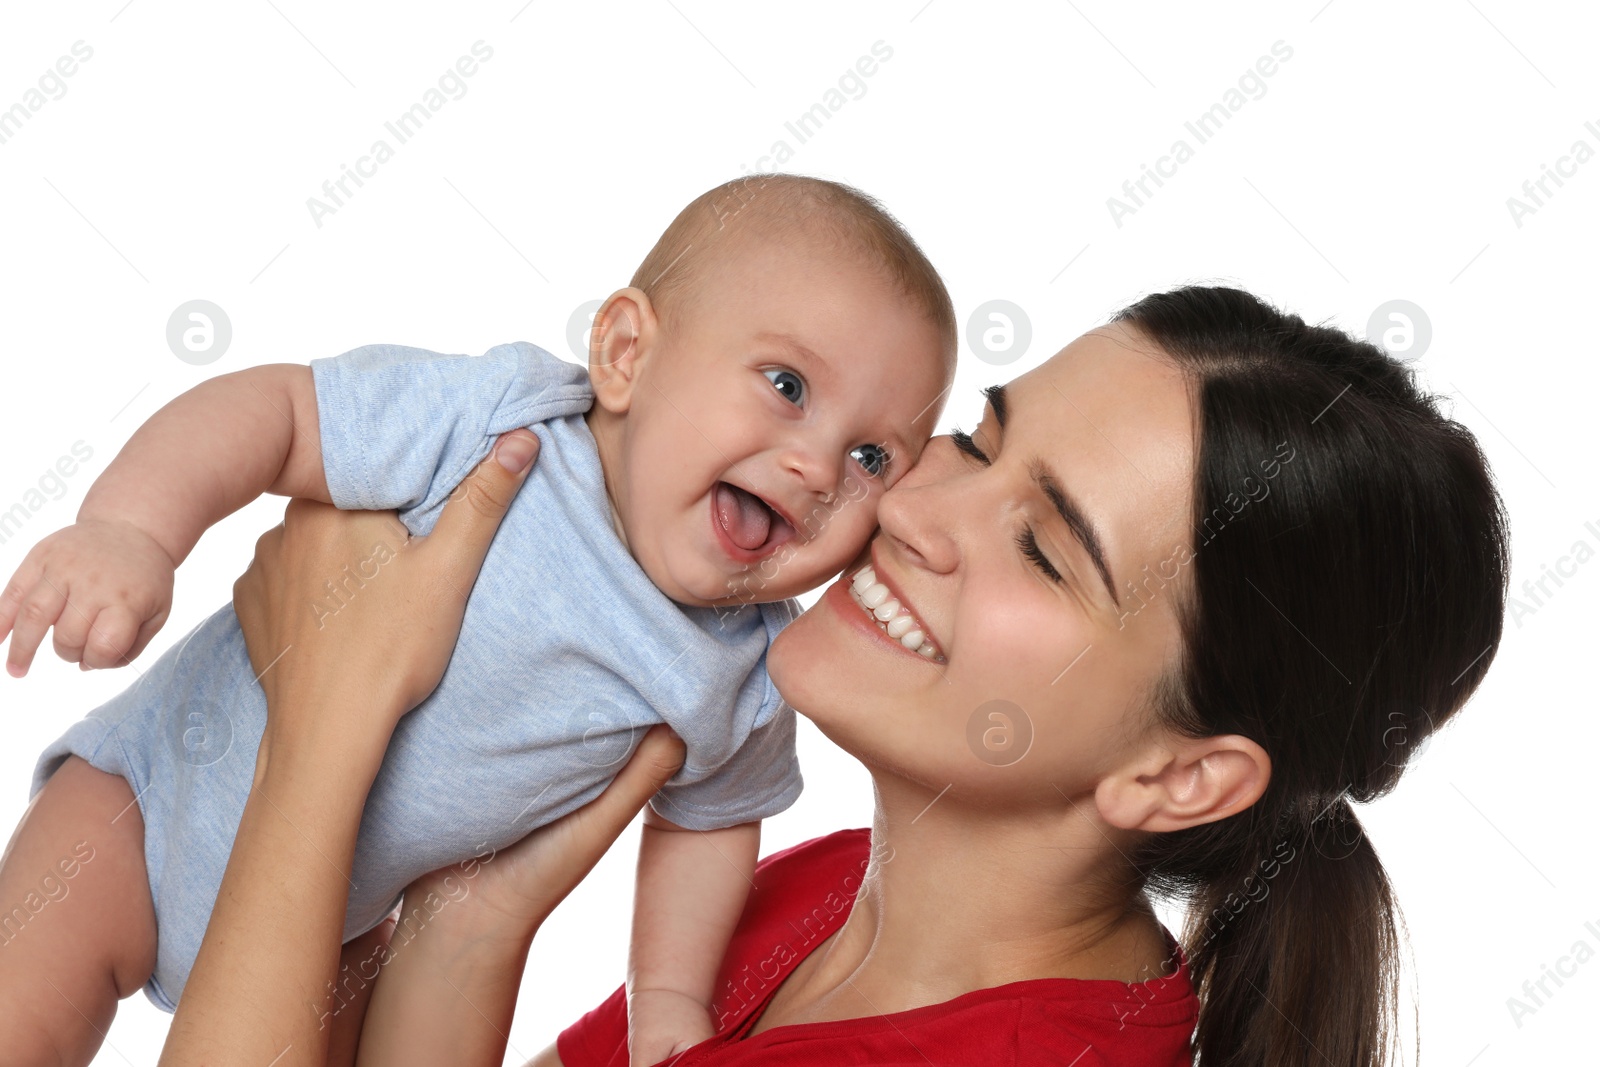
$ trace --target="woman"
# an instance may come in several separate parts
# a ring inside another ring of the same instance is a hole
[[[1460,708],[1484,675],[1499,640],[1508,557],[1504,514],[1476,441],[1417,392],[1407,370],[1372,346],[1277,312],[1238,290],[1192,288],[1146,297],[1006,387],[993,389],[977,431],[937,440],[884,498],[872,549],[773,645],[769,669],[788,700],[872,772],[877,803],[870,835],[837,834],[768,860],[725,966],[718,1036],[683,1055],[680,1063],[1188,1062],[1190,1038],[1205,1064],[1365,1065],[1387,1056],[1396,997],[1394,908],[1386,876],[1351,807],[1394,787],[1413,748]],[[443,665],[458,608],[414,596],[364,623],[361,643],[312,639],[302,662],[270,687],[272,753],[263,759],[262,795],[290,795],[313,831],[285,829],[267,805],[246,817],[219,908],[174,1028],[174,1043],[214,1034],[244,995],[273,1026],[285,1020],[260,999],[278,985],[319,992],[337,957],[340,856],[394,717],[422,696]],[[376,987],[360,1052],[375,1063],[428,1055],[428,1040],[445,1040],[451,1059],[493,1061],[533,931],[606,833],[587,833],[543,876],[488,863],[476,890],[399,952]],[[249,864],[297,854],[297,832],[335,855],[292,902],[326,912],[314,960],[263,945],[273,906]],[[536,1062],[625,1062],[626,1019],[621,989]],[[280,547],[265,543],[257,584],[312,587],[337,550],[297,548],[294,516]],[[869,617],[862,598],[895,597],[938,643],[946,663],[909,655]],[[250,609],[244,630],[263,666],[294,636],[294,611]],[[1173,893],[1191,906],[1181,953],[1149,909],[1149,892]],[[652,746],[649,768],[619,778],[609,827],[663,762]],[[816,890],[862,870],[838,907]],[[385,660],[404,652],[408,673],[385,688]]]

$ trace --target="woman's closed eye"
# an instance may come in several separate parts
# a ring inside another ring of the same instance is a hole
[[[987,454],[978,446],[971,435],[953,426],[949,432],[952,442],[958,450],[969,456],[978,460],[987,466],[991,461]]]
[[[1064,583],[1064,577],[1052,564],[1039,545],[1036,534],[1031,525],[1025,525],[1015,538],[1016,543],[1024,556],[1048,579],[1059,584]],[[987,466],[993,461],[974,440],[973,436],[957,428],[952,428],[949,433],[953,443],[958,450]]]
[[[1039,547],[1033,528],[1026,525],[1016,538],[1016,542],[1023,553],[1048,579],[1059,584],[1065,582],[1063,577],[1050,562]]]

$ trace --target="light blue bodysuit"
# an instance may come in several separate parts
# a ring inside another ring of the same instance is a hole
[[[494,538],[469,602],[454,654],[436,692],[400,722],[370,794],[359,833],[344,935],[346,941],[372,928],[394,908],[405,885],[425,872],[506,846],[599,795],[652,723],[667,722],[687,743],[685,766],[650,803],[660,815],[690,829],[720,828],[773,815],[793,803],[803,787],[794,750],[794,712],[782,702],[764,670],[767,644],[798,612],[793,600],[729,611],[683,606],[668,599],[637,565],[614,531],[596,444],[582,416],[594,400],[585,370],[520,341],[471,358],[379,344],[313,363],[324,465],[332,501],[343,509],[395,509],[413,535],[429,533],[447,497],[506,430],[530,426],[542,441],[538,459]],[[158,962],[145,992],[159,1006],[174,1011],[205,932],[253,777],[266,710],[231,603],[165,652],[131,687],[78,722],[41,755],[34,775],[34,793],[69,753],[128,780],[144,816],[146,865],[158,923]],[[361,560],[336,578],[319,613],[332,625],[342,597],[359,596],[362,581],[385,581],[380,560]]]

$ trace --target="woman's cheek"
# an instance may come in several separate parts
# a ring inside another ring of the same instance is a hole
[[[1059,611],[1042,610],[1032,603],[1026,590],[1013,590],[996,585],[988,596],[996,605],[983,616],[977,634],[984,646],[988,661],[996,669],[996,676],[1005,686],[1032,685],[1044,671],[1046,682],[1082,650],[1082,643],[1066,636],[1066,621]]]

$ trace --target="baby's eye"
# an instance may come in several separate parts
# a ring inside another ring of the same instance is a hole
[[[851,450],[850,455],[870,476],[877,477],[883,473],[889,459],[887,450],[877,444],[863,444]]]
[[[780,394],[797,406],[803,406],[805,394],[805,383],[800,377],[791,371],[779,369],[762,371]]]

